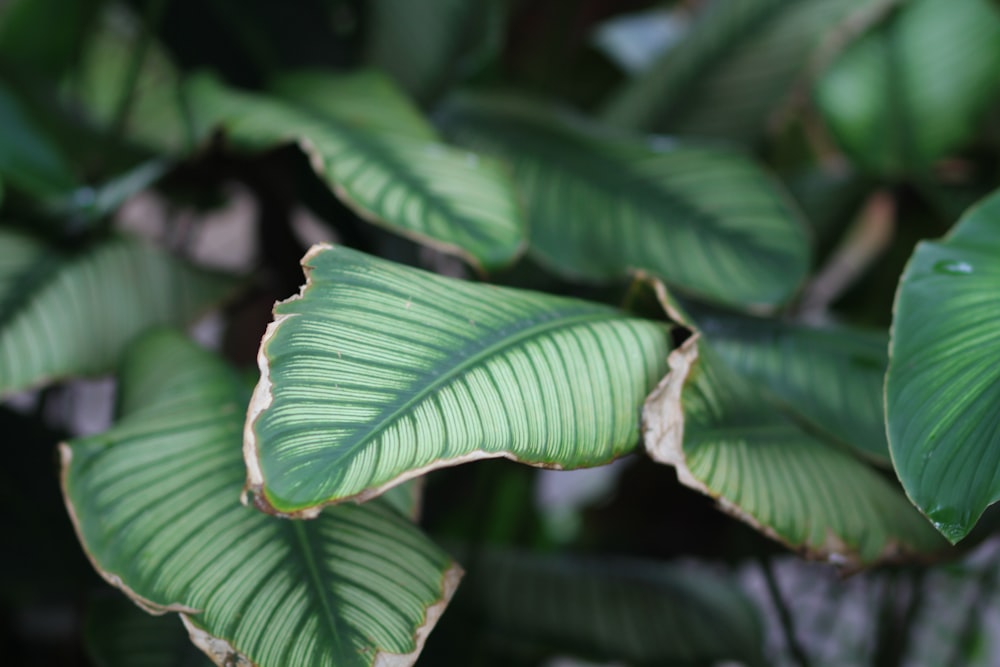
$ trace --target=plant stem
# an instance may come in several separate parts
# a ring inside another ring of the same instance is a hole
[[[802,646],[798,641],[790,611],[784,600],[773,571],[770,560],[762,557],[759,562],[767,586],[768,592],[776,609],[789,651],[800,667],[811,667],[810,661]]]

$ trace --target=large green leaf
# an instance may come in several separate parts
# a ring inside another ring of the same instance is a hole
[[[0,369],[0,396],[72,375],[104,373],[114,368],[125,345],[145,328],[158,324],[185,324],[233,289],[233,279],[194,268],[142,241],[119,237],[73,253],[57,250],[27,236],[8,230],[0,230]]]
[[[853,568],[943,549],[946,545],[891,482],[843,449],[824,441],[779,411],[761,395],[755,384],[732,370],[696,333],[670,356],[670,373],[650,396],[644,409],[645,445],[654,460],[674,466],[681,482],[718,500],[721,508],[805,555]]]
[[[766,129],[768,118],[787,97],[829,39],[845,36],[843,22],[856,13],[869,12],[874,0],[825,0],[821,3],[798,0],[718,0],[709,3],[687,35],[680,43],[666,51],[648,70],[625,84],[605,107],[603,115],[607,121],[624,127],[675,134],[713,137],[744,141],[757,137]]]
[[[587,302],[458,281],[383,261],[342,247],[316,246],[303,259],[308,279],[301,295],[278,304],[258,357],[262,374],[248,416],[245,446],[249,485],[262,509],[283,514],[312,515],[324,504],[355,498],[365,499],[429,470],[483,458],[504,457],[555,469],[603,464],[634,449],[638,438],[638,417],[643,397],[664,372],[669,339],[664,324],[627,317],[612,308]]]
[[[500,50],[506,2],[499,0],[424,0],[416,4],[410,0],[372,0],[369,5],[365,61],[389,73],[410,93],[421,99],[431,98],[453,81],[469,75]]]
[[[756,610],[731,578],[696,568],[624,559],[594,559],[534,555],[522,552],[493,550],[483,553],[477,561],[479,569],[471,573],[461,600],[468,602],[486,627],[486,633],[507,653],[535,655],[572,655],[603,661],[621,660],[630,665],[709,665],[732,659],[748,665],[763,665],[763,629]]]
[[[382,502],[339,507],[310,522],[287,521],[265,515],[239,504],[244,471],[239,448],[246,392],[238,376],[206,352],[176,334],[160,331],[144,338],[130,349],[123,366],[121,416],[111,431],[62,446],[64,493],[83,545],[101,574],[151,612],[178,611],[194,642],[221,665],[369,667],[375,665],[411,665],[458,583],[461,571],[410,522]]]
[[[886,383],[886,407],[890,447],[895,468],[910,498],[948,539],[955,542],[966,536],[987,506],[1000,499],[1000,366],[996,363],[1000,350],[1000,206],[1000,191],[970,210],[947,237],[937,242],[923,242],[917,247],[901,278],[891,333],[890,360]]]
[[[296,143],[308,154],[318,175],[324,179],[338,197],[367,219],[400,234],[460,256],[477,267],[489,269],[512,262],[523,246],[524,224],[509,177],[502,166],[474,154],[402,134],[382,133],[345,120],[357,116],[349,104],[339,113],[311,114],[275,99],[232,90],[207,77],[195,77],[187,90],[202,135],[220,124],[233,144],[249,150],[261,150],[285,143]]]
[[[1000,9],[989,0],[910,0],[883,26],[854,43],[843,53],[821,80],[816,90],[817,101],[833,134],[852,159],[874,171],[895,175],[924,168],[973,136],[977,120],[1000,92]]]
[[[792,414],[819,429],[827,436],[854,448],[867,457],[884,464],[889,463],[883,406],[883,383],[888,357],[888,338],[887,333],[840,326],[818,327],[725,314],[713,311],[694,311],[699,327],[721,358],[737,371],[765,390]]]
[[[807,232],[784,192],[760,169],[745,157],[718,149],[679,146],[659,138],[645,140],[615,135],[522,99],[505,97],[465,98],[455,100],[442,115],[447,130],[460,142],[505,156],[514,165],[515,177],[528,207],[531,253],[547,266],[575,279],[590,281],[618,280],[636,269],[644,269],[675,286],[717,302],[739,305],[780,303],[792,293],[810,265]]]

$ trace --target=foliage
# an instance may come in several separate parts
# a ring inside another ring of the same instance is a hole
[[[78,543],[95,572],[153,618],[72,567],[54,578],[51,552],[19,579],[4,566],[2,605],[32,610],[34,578],[87,605],[87,664],[374,666],[429,664],[538,665],[558,654],[643,665],[810,663],[769,562],[785,548],[848,573],[871,571],[888,608],[905,587],[916,605],[928,571],[990,535],[1000,486],[996,325],[1000,319],[1000,9],[986,0],[759,0],[625,5],[454,0],[311,0],[298,4],[131,0],[14,0],[0,7],[0,400],[10,442],[8,496],[34,547],[70,543],[69,528],[50,518],[56,483],[40,459],[59,449],[61,492]],[[531,489],[557,472],[619,461],[604,470],[605,494],[565,505],[532,501]],[[73,421],[72,398],[88,391],[80,379],[114,376],[115,416],[94,428]],[[873,663],[899,664],[916,610],[873,625]],[[236,233],[212,249],[216,210],[235,210]],[[767,599],[746,585],[747,568],[763,569]],[[641,45],[646,64],[619,69],[625,50]],[[765,643],[769,625],[784,634],[784,646]],[[597,29],[625,36],[620,41],[591,39]],[[953,655],[972,656],[968,643],[957,637]]]

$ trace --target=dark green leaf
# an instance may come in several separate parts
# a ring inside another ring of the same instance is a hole
[[[895,468],[910,498],[948,539],[955,543],[967,535],[987,506],[1000,499],[1000,368],[996,361],[1000,352],[1000,206],[1000,193],[995,193],[968,212],[944,240],[919,244],[901,278],[891,333],[890,361],[886,384],[886,404],[889,440]]]
[[[515,178],[528,208],[531,253],[541,262],[569,278],[587,281],[620,280],[636,269],[645,270],[679,288],[717,302],[736,305],[775,305],[790,297],[809,266],[808,234],[786,195],[768,175],[743,156],[723,150],[683,146],[661,138],[641,139],[616,135],[519,98],[494,97],[456,99],[443,114],[446,129],[462,143],[506,157],[514,166]]]
[[[574,655],[601,661],[620,660],[635,666],[706,665],[733,659],[749,665],[763,665],[763,629],[755,609],[729,577],[700,570],[658,563],[619,559],[591,559],[536,555],[511,551],[487,551],[480,556],[478,574],[472,573],[463,594],[478,613],[489,634],[506,653]]]
[[[828,125],[846,152],[859,164],[882,174],[897,175],[925,169],[934,161],[961,146],[974,134],[976,124],[989,104],[1000,94],[1000,10],[991,0],[910,0],[884,25],[852,44],[836,61],[817,85],[816,98]]]
[[[717,500],[721,508],[808,557],[820,558],[851,569],[940,550],[947,546],[891,482],[844,450],[803,429],[763,398],[754,383],[734,372],[696,333],[670,356],[671,371],[647,401],[644,416],[646,448],[654,460],[674,466],[682,483]]]

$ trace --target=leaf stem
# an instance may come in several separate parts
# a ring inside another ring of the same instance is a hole
[[[777,611],[780,624],[782,628],[786,643],[791,654],[800,667],[812,667],[808,656],[802,646],[798,641],[790,611],[784,599],[777,581],[769,558],[761,557],[759,562],[770,597]]]

